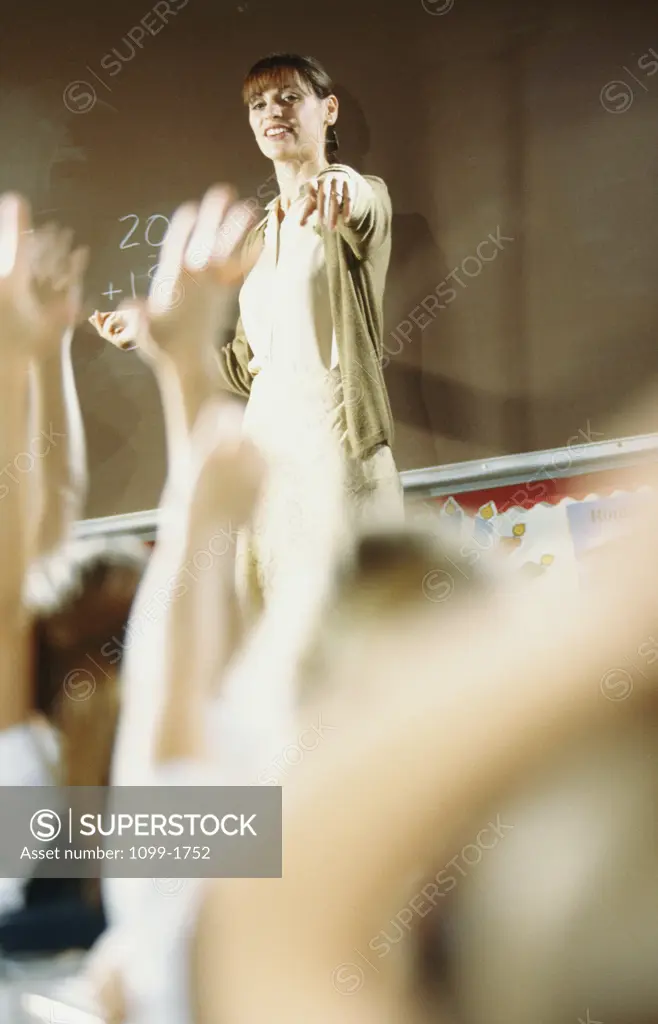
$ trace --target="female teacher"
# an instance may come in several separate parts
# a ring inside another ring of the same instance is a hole
[[[240,291],[240,316],[234,340],[220,350],[222,372],[232,390],[249,398],[243,427],[264,453],[270,472],[254,525],[244,539],[245,577],[252,598],[268,600],[274,588],[324,564],[328,567],[355,521],[402,521],[402,492],[391,449],[392,416],[382,370],[383,296],[391,249],[391,203],[385,183],[378,177],[362,176],[348,166],[336,162],[338,101],[327,73],[314,58],[277,53],[253,65],[242,89],[252,131],[262,153],[273,162],[280,193],[268,206],[266,215],[247,238],[247,246],[256,245],[261,250]]]
[[[265,456],[268,476],[253,524],[239,535],[238,578],[245,610],[256,612],[292,584],[295,607],[315,604],[357,522],[399,524],[403,517],[402,491],[391,450],[392,416],[380,362],[383,350],[383,296],[391,249],[391,203],[385,183],[378,177],[362,176],[348,166],[336,162],[338,101],[327,73],[314,58],[277,53],[253,65],[242,87],[250,125],[262,154],[272,160],[279,189],[264,218],[250,231],[245,244],[245,265],[251,267],[240,292],[240,315],[234,339],[218,352],[222,374],[231,390],[248,398],[243,428]],[[131,347],[133,339],[127,312],[97,313],[90,319],[100,334],[121,348]],[[307,588],[308,600],[300,600],[300,584]]]

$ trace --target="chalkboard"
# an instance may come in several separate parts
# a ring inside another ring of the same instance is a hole
[[[282,15],[257,0],[157,0],[149,6],[134,0],[118,0],[109,8],[90,8],[75,0],[69,0],[36,16],[37,0],[29,0],[2,30],[8,56],[0,83],[0,191],[17,188],[31,199],[37,223],[53,219],[73,226],[82,241],[91,246],[91,262],[87,278],[86,308],[112,310],[125,299],[146,294],[168,223],[179,203],[199,198],[210,184],[227,179],[262,208],[278,193],[275,175],[253,140],[240,94],[242,80],[251,63],[275,47],[275,36],[285,37],[276,25]],[[369,137],[362,110],[341,85],[343,106],[340,138],[355,141],[350,158],[356,165]],[[299,0],[286,0],[285,20],[290,24],[309,9]]]
[[[3,27],[0,90],[0,192],[17,189],[30,198],[37,224],[53,219],[75,228],[78,238],[91,246],[91,262],[86,282],[86,311],[115,308],[122,300],[146,293],[168,223],[180,202],[198,198],[216,180],[229,180],[251,196],[272,171],[251,142],[252,168],[245,181],[243,152],[251,141],[240,94],[241,78],[260,51],[233,58],[229,93],[225,67],[220,73],[210,58],[254,16],[253,4],[183,0],[156,0],[151,6],[132,0],[119,0],[109,8],[92,8],[72,0],[46,10],[28,0]],[[230,158],[226,159],[226,141],[232,139]]]

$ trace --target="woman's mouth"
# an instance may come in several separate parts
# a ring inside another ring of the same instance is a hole
[[[265,131],[265,137],[269,139],[279,140],[291,135],[293,134],[290,128],[286,126],[270,126]]]

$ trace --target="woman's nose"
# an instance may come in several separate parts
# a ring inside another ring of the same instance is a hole
[[[282,114],[282,104],[278,101],[272,99],[266,107],[266,114],[271,117],[280,117]]]

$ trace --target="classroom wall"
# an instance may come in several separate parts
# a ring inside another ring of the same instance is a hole
[[[3,28],[0,94],[0,187],[26,190],[43,220],[53,215],[72,223],[95,250],[88,283],[90,308],[112,308],[151,267],[165,222],[178,202],[196,196],[217,179],[235,181],[244,196],[271,194],[271,169],[251,138],[239,97],[241,78],[252,61],[274,49],[312,52],[324,62],[339,85],[341,158],[388,181],[394,204],[394,246],[387,298],[387,375],[396,421],[396,454],[401,469],[608,437],[610,413],[628,400],[658,362],[655,228],[657,217],[658,10],[637,0],[614,4],[464,0],[343,0],[316,6],[296,0],[228,2],[170,0],[170,7],[120,0],[110,8],[70,1],[45,10],[28,0]],[[158,395],[150,373],[133,354],[118,353],[81,328],[73,346],[92,469],[90,516],[154,507],[163,481],[164,443]],[[158,30],[131,53],[127,32],[144,20]]]

